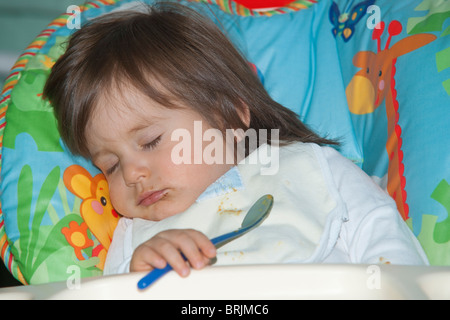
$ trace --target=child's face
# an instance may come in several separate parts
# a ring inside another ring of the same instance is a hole
[[[181,142],[171,140],[172,132],[177,129],[184,129],[188,131],[192,140],[191,150],[192,160],[194,156],[194,121],[202,121],[203,132],[211,126],[197,113],[189,108],[169,109],[161,106],[138,92],[134,91],[100,101],[87,126],[87,135],[88,147],[94,163],[105,175],[109,184],[111,201],[116,210],[126,217],[135,218],[135,217],[157,221],[184,211],[191,206],[202,192],[229,169],[233,165],[227,164],[195,164],[175,164],[172,158],[172,149]]]

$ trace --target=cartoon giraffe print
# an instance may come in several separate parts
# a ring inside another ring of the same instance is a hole
[[[400,40],[389,48],[392,37],[401,34],[402,26],[396,19],[389,24],[388,31],[389,35],[384,50],[381,49],[381,36],[386,28],[383,21],[373,30],[372,39],[377,41],[377,53],[369,51],[360,51],[353,57],[353,64],[360,69],[353,77],[346,89],[346,94],[349,108],[352,113],[361,115],[373,112],[384,100],[386,108],[388,139],[386,143],[386,150],[389,158],[387,191],[392,196],[403,219],[409,219],[409,208],[406,202],[407,195],[405,190],[406,180],[404,174],[404,170],[401,134],[402,130],[399,124],[399,104],[397,98],[397,92],[395,88],[395,79],[397,58],[428,44],[437,38],[431,34],[416,34]]]

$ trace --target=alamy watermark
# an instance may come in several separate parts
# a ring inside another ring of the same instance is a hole
[[[370,15],[369,16],[366,21],[366,25],[368,29],[372,30],[376,28],[376,29],[380,29],[381,15],[381,10],[379,6],[376,5],[372,5],[367,8],[366,13]]]
[[[381,289],[381,270],[380,266],[376,265],[369,265],[366,270],[366,273],[369,274],[369,275],[366,281],[366,285],[368,289],[372,290],[377,289]]]
[[[366,288],[369,290],[381,290],[381,269],[379,265],[368,265],[366,271],[368,275],[366,282]],[[75,265],[69,265],[66,270],[66,273],[70,275],[67,277],[66,283],[67,289],[72,290],[77,290],[81,289],[81,270],[79,266]]]
[[[75,265],[69,265],[66,270],[66,273],[69,274],[69,275],[66,281],[66,285],[69,290],[73,290],[80,289],[81,287],[81,270],[79,266]]]
[[[203,131],[202,121],[194,121],[194,129],[192,135],[189,130],[182,128],[174,130],[171,135],[171,140],[179,142],[173,148],[171,152],[171,159],[174,164],[233,164],[237,163],[260,164],[261,168],[260,171],[261,175],[273,175],[277,173],[279,168],[279,129],[262,129],[256,130],[251,128],[245,131],[242,129],[226,129],[225,136],[221,130],[210,128]],[[258,144],[259,146],[270,142],[271,148],[258,148]],[[253,152],[252,157],[245,157],[246,151]],[[234,141],[238,141],[237,145]]]
[[[70,15],[70,18],[67,19],[66,25],[68,29],[80,29],[81,27],[81,9],[79,6],[75,5],[71,5],[67,7],[66,12],[66,13]]]
[[[81,29],[81,8],[76,5],[71,5],[66,8],[66,13],[72,16],[67,20],[66,26],[67,24],[68,29]],[[366,21],[367,28],[371,29],[380,28],[379,24],[381,20],[381,10],[379,6],[375,5],[371,5],[367,8],[366,12],[369,16]]]

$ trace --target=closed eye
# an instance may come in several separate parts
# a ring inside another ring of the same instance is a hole
[[[142,150],[151,150],[155,148],[159,143],[161,141],[162,135],[161,135],[157,137],[157,138],[146,144],[142,145]],[[120,162],[119,161],[117,162],[106,170],[105,171],[105,175],[108,176],[112,174],[116,171],[119,166]]]
[[[144,150],[150,150],[154,148],[158,145],[161,140],[162,135],[159,136],[155,139],[149,143],[143,145],[142,148]]]
[[[115,164],[105,171],[105,172],[107,176],[112,174],[117,169],[119,165],[119,162],[116,162]]]

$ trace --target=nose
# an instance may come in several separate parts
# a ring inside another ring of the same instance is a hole
[[[151,173],[150,169],[147,164],[141,162],[137,159],[133,159],[123,164],[123,168],[122,169],[124,181],[127,186],[132,186],[136,184],[149,177],[150,177]]]

